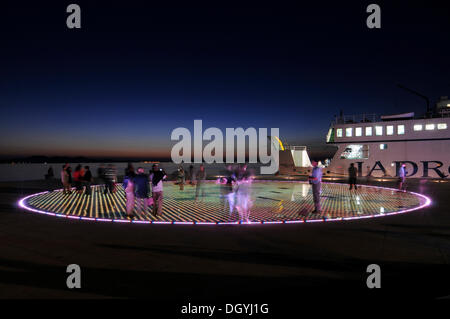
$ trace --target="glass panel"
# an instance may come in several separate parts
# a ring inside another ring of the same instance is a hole
[[[399,135],[403,135],[405,132],[405,126],[403,125],[398,125],[397,130],[397,134]]]
[[[390,125],[386,127],[386,134],[389,135],[393,135],[394,133],[394,126]]]
[[[368,147],[368,145],[365,145],[355,144],[353,145],[349,145],[345,148],[344,152],[341,153],[341,159],[368,159],[369,152]]]
[[[368,136],[372,136],[372,127],[366,127],[365,130],[365,135]]]
[[[377,136],[381,136],[383,133],[383,127],[381,126],[376,126],[375,128],[375,132]]]
[[[352,128],[346,128],[346,137],[351,137],[352,135]]]

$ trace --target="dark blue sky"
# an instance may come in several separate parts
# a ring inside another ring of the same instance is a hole
[[[450,64],[449,53],[450,9],[432,2],[378,2],[382,11],[382,29],[373,31],[366,27],[366,8],[370,1],[352,1],[314,4],[258,3],[236,6],[229,2],[190,3],[166,5],[132,1],[117,3],[85,1],[60,1],[55,4],[40,2],[29,5],[7,1],[0,10],[1,43],[0,58],[0,155],[138,156],[155,157],[170,155],[170,131],[179,126],[192,128],[194,119],[202,119],[205,127],[279,127],[281,138],[293,144],[313,146],[314,151],[321,152],[330,120],[342,109],[348,114],[425,111],[423,100],[395,87],[398,82],[424,93],[434,100],[443,95],[450,95]],[[67,30],[65,7],[72,2],[79,3],[82,11],[82,30]]]

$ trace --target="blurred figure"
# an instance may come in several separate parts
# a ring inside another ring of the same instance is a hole
[[[124,176],[134,176],[135,174],[135,170],[132,164],[133,163],[128,163],[127,167],[126,167]]]
[[[64,164],[61,171],[61,181],[63,185],[63,194],[71,194],[71,186],[69,182],[69,174],[67,168],[69,167],[68,164]]]
[[[137,170],[137,175],[133,178],[134,185],[134,189],[137,205],[137,210],[146,213],[148,209],[148,199],[150,191],[149,182],[149,177],[145,173],[144,168],[140,167]]]
[[[193,185],[194,185],[193,181],[194,177],[194,166],[191,164],[189,167],[189,173],[190,183],[188,184]]]
[[[72,173],[72,169],[70,165],[67,162],[66,165],[66,171],[68,175],[68,182],[70,186],[71,187],[73,183]],[[70,191],[71,193],[71,188]]]
[[[196,191],[195,200],[197,201],[198,198],[201,193],[202,200],[204,197],[204,183],[206,179],[206,173],[205,168],[203,164],[201,164],[196,174]]]
[[[406,165],[403,163],[399,169],[398,175],[399,177],[398,184],[398,189],[404,192],[406,192],[406,176],[408,173],[406,170]]]
[[[357,188],[356,181],[357,183],[357,175],[358,171],[354,164],[355,163],[351,163],[349,169],[348,167],[349,181],[349,190],[352,190],[353,186],[354,186],[355,191]]]
[[[103,185],[103,190],[106,191],[106,187],[105,168],[105,164],[102,163],[97,169],[97,176],[99,180],[99,182],[98,183]],[[99,185],[98,187],[98,191],[101,191],[101,189]]]
[[[236,185],[237,183],[236,196],[235,194],[236,204],[236,208],[239,214],[240,220],[243,221],[249,222],[250,211],[252,204],[250,196],[251,190],[250,186],[252,181],[252,177],[247,170],[247,165],[245,164],[238,168],[237,180]]]
[[[185,173],[183,168],[181,164],[179,168],[178,167],[177,182],[174,184],[179,185],[180,189],[180,190],[184,190],[185,178]]]
[[[53,179],[54,177],[54,173],[53,168],[51,165],[48,170],[46,176],[45,174],[45,179],[48,180]]]
[[[126,170],[127,174],[124,178],[123,183],[123,187],[125,191],[126,199],[126,214],[129,219],[133,219],[135,216],[134,212],[135,202],[135,185],[134,180],[135,174],[134,169],[132,170]]]
[[[231,165],[227,165],[226,170],[226,175],[221,181],[221,193],[222,193],[224,212],[226,209],[226,202],[228,202],[228,207],[230,216],[232,215],[235,209],[235,197],[234,186],[236,182],[236,178],[235,174]]]
[[[85,189],[85,195],[91,195],[91,185],[93,181],[93,177],[91,172],[89,166],[85,166],[84,169],[85,169],[83,177],[83,182]]]
[[[81,164],[78,164],[76,167],[74,172],[73,175],[74,186],[75,186],[77,192],[80,193],[82,192],[82,188],[83,174],[83,169]]]
[[[116,173],[116,169],[114,165],[112,164],[108,164],[105,170],[104,179],[105,177],[105,187],[104,194],[106,195],[108,192],[109,191],[112,195],[115,191]]]
[[[313,197],[315,209],[312,213],[320,214],[321,212],[320,197],[321,188],[322,176],[322,172],[321,168],[318,167],[318,163],[316,161],[312,161],[313,170],[312,171],[311,176],[309,176],[309,182],[312,186]]]
[[[159,165],[155,164],[152,167],[152,172],[150,176],[150,180],[152,185],[153,210],[153,216],[162,216],[163,200],[163,180],[167,178],[167,176],[163,169],[159,169]]]

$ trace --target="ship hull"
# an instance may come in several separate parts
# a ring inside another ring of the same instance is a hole
[[[426,143],[419,141],[396,142],[386,143],[388,149],[380,149],[379,143],[367,143],[370,151],[370,156],[366,159],[352,159],[340,158],[350,144],[341,144],[333,158],[329,167],[325,168],[326,174],[331,175],[346,176],[350,163],[354,163],[358,170],[358,176],[389,177],[393,177],[397,176],[400,165],[405,162],[408,177],[427,178],[449,178],[450,174],[450,140],[439,140],[437,141],[430,141]]]

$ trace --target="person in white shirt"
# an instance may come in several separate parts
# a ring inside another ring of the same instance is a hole
[[[399,190],[406,192],[406,176],[408,172],[406,170],[406,165],[403,163],[400,168],[399,171],[399,175],[398,173],[399,179]]]

